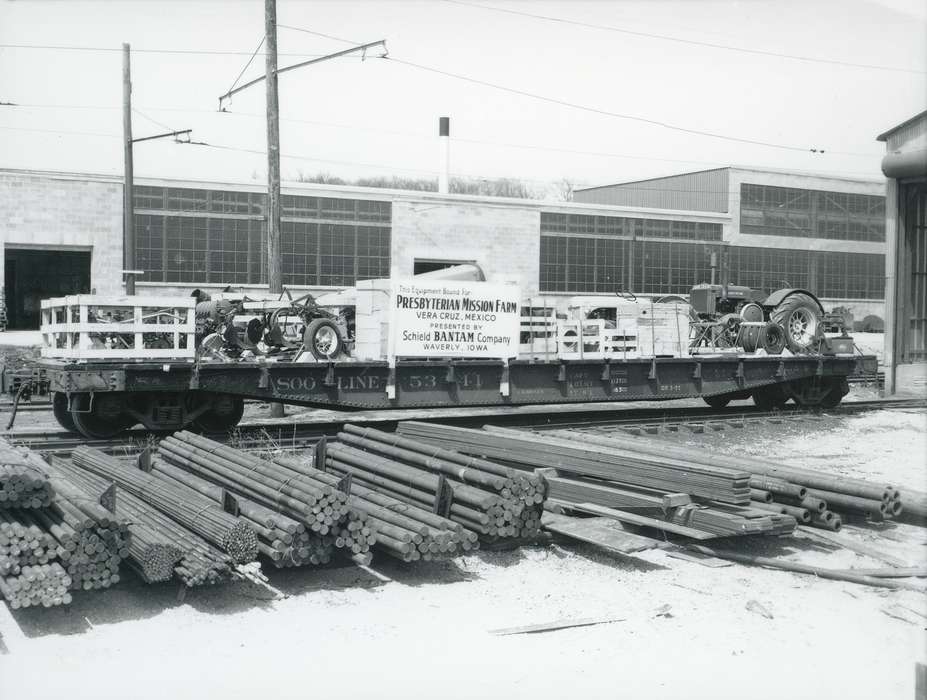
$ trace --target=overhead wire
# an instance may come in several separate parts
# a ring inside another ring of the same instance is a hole
[[[229,92],[235,89],[238,83],[241,79],[266,41],[266,35],[262,35],[260,42],[232,84],[228,91]]]
[[[489,11],[536,19],[545,21],[625,34],[639,37],[685,44],[714,49],[800,61],[847,67],[908,73],[922,75],[927,74],[925,70],[875,64],[868,64],[836,59],[832,59],[743,47],[655,33],[587,22],[494,6],[488,6],[463,0],[443,0],[447,3]]]
[[[223,56],[249,56],[251,52],[243,51],[194,49],[169,49],[141,48],[131,47],[132,54],[161,54]],[[85,52],[115,52],[122,53],[122,48],[92,46],[51,45],[0,44],[0,49],[6,48],[32,50],[51,50]],[[276,54],[280,56],[299,58],[319,58],[325,54],[293,53],[281,53]],[[267,55],[261,53],[257,55]]]

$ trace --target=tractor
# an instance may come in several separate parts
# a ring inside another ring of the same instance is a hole
[[[689,299],[695,318],[692,325],[694,329],[690,352],[714,352],[741,348],[745,351],[777,355],[787,350],[794,354],[821,352],[824,338],[824,310],[818,298],[810,291],[794,288],[783,288],[768,294],[745,286],[708,284],[698,284],[691,289]],[[751,392],[703,397],[711,407],[719,408],[734,400],[753,398],[755,405],[768,408],[782,407],[790,398],[801,404],[836,405],[848,391],[845,381],[814,388],[777,384]]]

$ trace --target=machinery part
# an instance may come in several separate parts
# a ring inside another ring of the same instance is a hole
[[[739,314],[742,319],[747,322],[761,322],[765,321],[765,315],[762,307],[755,302],[749,302],[740,308]]]
[[[822,314],[818,303],[812,296],[802,293],[795,293],[788,296],[771,311],[770,318],[784,329],[788,348],[795,352],[807,352],[821,336],[821,322]]]
[[[211,399],[209,408],[198,416],[193,422],[193,426],[203,432],[211,433],[228,431],[235,427],[242,418],[244,409],[244,402],[242,398],[223,394],[218,394]]]
[[[66,393],[60,392],[55,392],[53,396],[52,403],[53,413],[55,418],[61,427],[70,432],[78,433],[68,406],[69,401]]]
[[[821,399],[821,406],[825,408],[835,408],[849,392],[849,385],[846,377],[831,377],[829,383],[831,388],[827,394]]]
[[[764,328],[763,349],[769,354],[777,355],[782,353],[786,345],[786,335],[784,329],[775,322],[768,322]]]
[[[136,422],[126,414],[124,399],[120,394],[112,392],[93,395],[88,395],[89,406],[87,410],[71,410],[70,414],[77,432],[89,439],[110,439]]]
[[[332,359],[340,353],[344,344],[341,334],[334,322],[324,318],[316,318],[307,326],[303,336],[304,345],[316,359]]]
[[[790,397],[782,386],[778,384],[773,384],[755,389],[752,395],[754,403],[758,407],[766,409],[771,409],[782,408],[786,404]]]

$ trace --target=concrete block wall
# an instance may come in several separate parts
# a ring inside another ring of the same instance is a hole
[[[91,254],[91,285],[98,294],[123,294],[122,274],[123,262],[122,228],[123,190],[120,180],[94,176],[16,171],[0,171],[0,262],[7,247],[72,250],[89,250]],[[0,287],[3,283],[4,266],[0,264]]]
[[[426,201],[394,201],[392,210],[391,275],[397,278],[412,277],[415,259],[431,259],[475,261],[483,270],[489,282],[514,282],[520,285],[525,296],[538,294],[540,251],[540,212],[538,208],[488,204],[483,202],[440,202]]]

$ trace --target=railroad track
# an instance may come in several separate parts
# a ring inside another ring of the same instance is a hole
[[[816,410],[792,406],[773,411],[747,406],[713,409],[709,407],[662,407],[607,409],[564,410],[559,406],[555,412],[538,407],[534,410],[471,413],[430,411],[425,415],[408,415],[410,411],[343,414],[336,419],[289,423],[243,423],[232,433],[206,434],[211,438],[245,450],[296,449],[313,446],[321,437],[334,437],[346,423],[353,423],[391,432],[402,419],[435,422],[464,427],[480,427],[485,424],[515,427],[523,426],[554,429],[600,427],[633,433],[687,430],[697,432],[744,428],[751,423],[772,422],[827,416],[850,415],[871,410],[927,408],[927,399],[881,399],[844,403],[832,409]],[[108,440],[90,440],[66,431],[23,430],[0,433],[6,439],[44,453],[65,456],[80,445],[95,447],[110,454],[127,455],[137,454],[163,436],[140,428]]]

